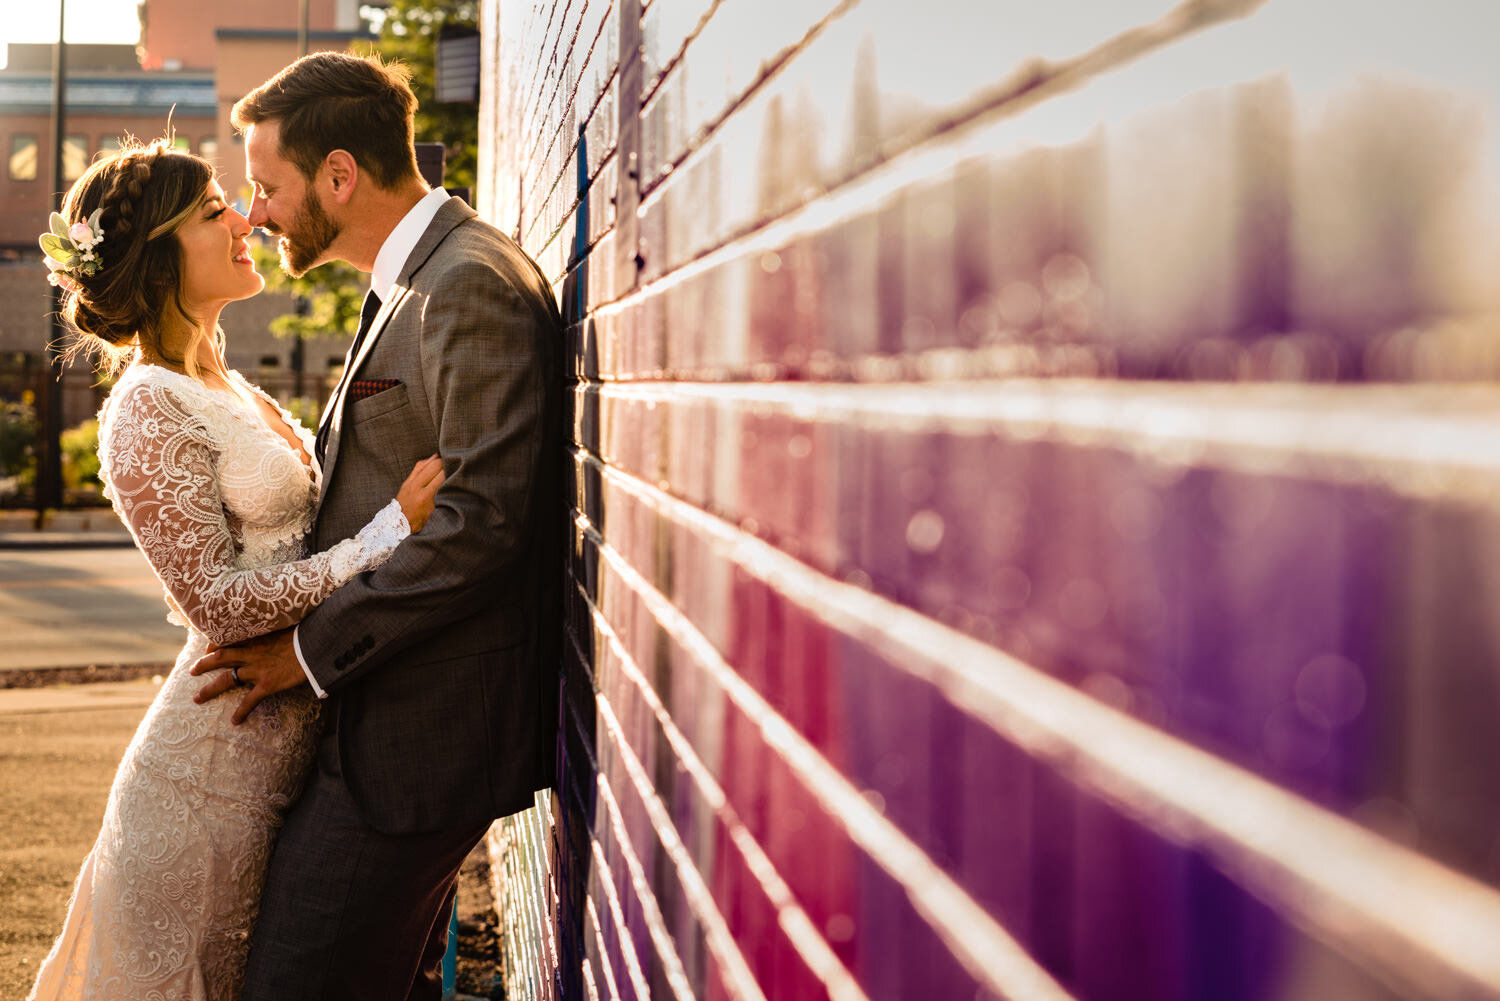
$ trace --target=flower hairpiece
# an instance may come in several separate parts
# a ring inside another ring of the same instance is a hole
[[[102,242],[104,234],[100,222],[102,208],[95,210],[86,221],[69,224],[60,213],[52,212],[49,217],[49,232],[41,235],[38,241],[49,271],[48,282],[74,292],[82,291],[78,279],[96,274],[102,265],[102,258],[95,248]]]

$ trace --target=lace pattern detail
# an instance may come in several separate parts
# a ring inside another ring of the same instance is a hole
[[[389,506],[366,530],[323,553],[294,562],[269,562],[308,532],[317,486],[300,457],[241,400],[164,369],[137,366],[148,373],[119,383],[104,409],[100,431],[101,476],[111,500],[164,585],[175,609],[214,644],[229,644],[290,625],[363,567],[377,565],[399,542]],[[397,505],[393,517],[405,525]]]
[[[262,883],[275,833],[299,789],[317,740],[319,704],[304,687],[265,700],[240,727],[229,720],[238,700],[232,694],[200,707],[192,699],[202,681],[186,673],[210,643],[231,643],[295,623],[338,585],[384,561],[409,531],[399,505],[392,500],[358,535],[323,553],[307,556],[303,541],[311,522],[318,487],[307,465],[247,402],[165,369],[137,364],[122,377],[101,412],[100,459],[107,494],[163,584],[172,619],[189,627],[187,642],[124,755],[111,790],[101,832],[80,873],[62,933],[42,965],[31,999],[107,998],[123,1001],[235,1001],[239,996]],[[281,412],[311,455],[312,437],[291,415]]]

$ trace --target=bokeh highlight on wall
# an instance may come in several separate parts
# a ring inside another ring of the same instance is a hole
[[[1500,997],[1500,752],[1496,538],[1500,94],[1486,50],[1500,13],[1454,0],[1399,11],[1339,0],[1126,0],[1050,4],[801,0],[485,0],[479,209],[541,261],[563,303],[573,355],[574,532],[558,790],[492,832],[506,933],[507,997],[1275,999]]]

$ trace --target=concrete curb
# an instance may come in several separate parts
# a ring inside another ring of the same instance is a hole
[[[112,533],[108,532],[33,532],[26,533],[0,533],[0,550],[129,548],[134,545],[133,539],[125,532]]]
[[[29,689],[60,685],[78,685],[126,682],[170,673],[175,665],[172,661],[121,664],[62,665],[46,667],[12,667],[0,668],[0,691]]]
[[[133,540],[111,508],[91,508],[79,510],[47,511],[43,518],[43,528],[36,528],[37,513],[30,510],[0,510],[0,549],[38,548],[43,549],[125,547],[133,546]]]

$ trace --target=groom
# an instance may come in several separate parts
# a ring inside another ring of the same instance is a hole
[[[283,267],[294,276],[337,258],[371,274],[371,288],[342,379],[327,406],[316,439],[322,473],[313,544],[320,551],[356,533],[392,496],[414,461],[438,453],[447,477],[426,527],[400,544],[387,563],[338,589],[295,628],[203,657],[193,673],[212,674],[199,701],[248,685],[234,717],[240,723],[262,698],[306,683],[325,701],[326,726],[305,791],[290,813],[272,858],[251,953],[243,1001],[434,999],[459,866],[494,818],[522,810],[550,782],[554,748],[563,543],[561,321],[546,277],[517,245],[439,189],[428,191],[417,173],[413,145],[414,100],[404,68],[342,53],[316,53],[292,64],[235,105],[232,122],[242,131],[254,197],[249,222],[278,237]]]

